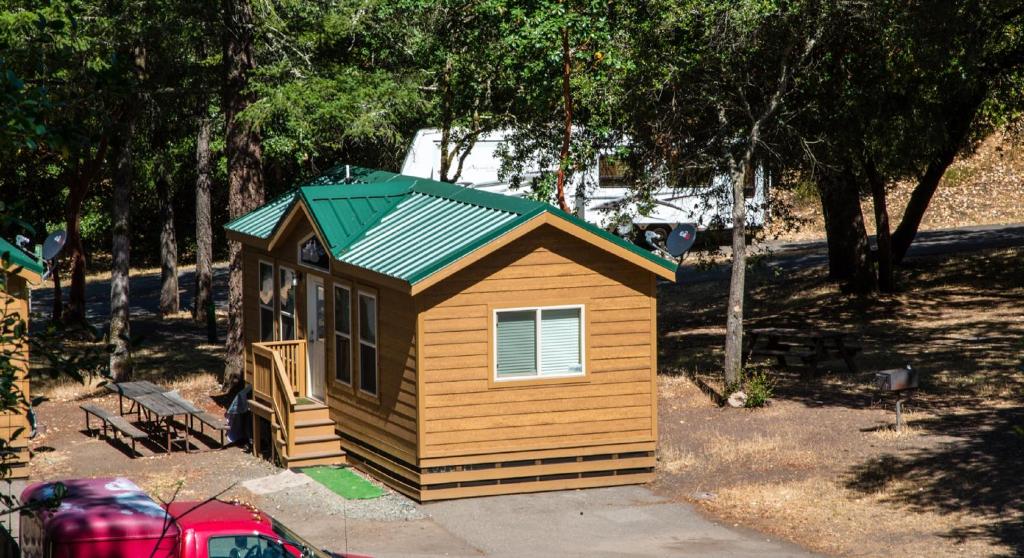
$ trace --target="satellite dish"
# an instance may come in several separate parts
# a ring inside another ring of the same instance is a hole
[[[696,227],[691,224],[678,224],[668,236],[666,240],[667,251],[674,257],[679,257],[686,253],[693,245],[696,239],[697,233]]]
[[[51,261],[59,255],[66,242],[66,231],[60,230],[49,235],[46,239],[43,245],[43,259],[47,261]]]

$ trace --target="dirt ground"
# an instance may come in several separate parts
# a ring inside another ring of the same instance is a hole
[[[776,276],[769,271],[756,272],[747,303],[748,325],[845,330],[860,340],[865,352],[857,360],[862,373],[850,375],[840,361],[820,379],[803,383],[796,372],[763,362],[759,367],[776,379],[776,398],[768,408],[757,410],[720,408],[706,392],[721,392],[720,370],[725,291],[721,285],[665,286],[659,295],[661,431],[657,492],[697,504],[713,516],[789,539],[815,551],[846,556],[914,555],[919,556],[1016,556],[1024,553],[1024,500],[1019,483],[1024,474],[1023,406],[1024,378],[1024,249],[1009,249],[974,255],[912,261],[901,274],[902,293],[866,299],[846,296],[824,282],[822,268]],[[921,373],[922,387],[908,405],[909,428],[899,435],[893,429],[893,401],[881,399],[871,386],[872,371],[909,364]]]
[[[1019,135],[998,132],[985,139],[974,153],[960,158],[950,166],[937,189],[921,224],[921,230],[946,229],[971,225],[992,225],[1024,222],[1024,182],[1020,178],[1024,173],[1024,141]],[[769,239],[784,241],[800,241],[821,239],[824,235],[824,225],[820,204],[810,187],[791,191],[775,191],[772,195],[779,196],[792,210],[800,223],[791,228],[776,222],[767,231]],[[887,203],[893,228],[898,224],[915,185],[907,180],[889,187]],[[870,197],[862,201],[862,211],[869,234],[874,234],[874,216]]]

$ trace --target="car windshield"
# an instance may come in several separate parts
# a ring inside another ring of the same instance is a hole
[[[307,555],[317,558],[331,558],[329,555],[317,549],[317,547],[304,539],[289,529],[277,520],[270,518],[273,531],[280,537],[286,541],[291,543],[300,549],[306,549]]]

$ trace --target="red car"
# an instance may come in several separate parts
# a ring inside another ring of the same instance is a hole
[[[29,506],[21,512],[21,549],[23,558],[132,558],[141,556],[163,558],[368,558],[319,550],[254,506],[235,502],[175,502],[165,508],[157,503],[132,482],[126,478],[82,479],[32,485],[21,496],[22,505]]]

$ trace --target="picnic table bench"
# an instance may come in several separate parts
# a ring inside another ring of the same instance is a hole
[[[88,404],[84,404],[79,407],[85,412],[86,430],[90,434],[92,431],[90,420],[90,415],[99,420],[102,426],[104,436],[108,436],[107,431],[108,427],[115,433],[115,437],[122,435],[131,440],[132,452],[138,453],[135,444],[137,440],[148,438],[148,434],[132,424],[122,416],[114,414],[104,409],[94,405]],[[96,428],[97,434],[100,428]]]
[[[744,363],[754,356],[766,356],[775,357],[779,365],[785,367],[789,366],[787,359],[794,358],[800,361],[809,373],[816,373],[818,364],[823,361],[834,359],[840,359],[844,361],[850,373],[857,373],[857,368],[853,357],[861,351],[861,347],[850,343],[848,333],[826,330],[805,330],[785,328],[753,328],[746,332],[747,347],[743,354]]]
[[[205,427],[208,426],[219,434],[220,442],[220,446],[224,448],[225,442],[225,435],[228,430],[228,426],[225,420],[210,413],[202,410],[186,399],[182,397],[175,391],[164,392],[164,396],[176,401],[181,405],[189,410],[188,423],[188,427],[194,431],[196,420],[200,423],[200,433],[205,435]]]
[[[146,433],[127,420],[126,416],[135,415],[136,421],[148,423],[154,427],[156,435],[166,437],[163,444],[168,452],[172,451],[174,442],[183,441],[187,452],[191,450],[189,430],[194,430],[197,421],[201,433],[205,434],[205,427],[210,427],[219,434],[221,448],[225,445],[225,438],[228,428],[224,420],[202,410],[176,392],[169,390],[149,381],[138,381],[104,384],[107,390],[118,395],[118,415],[92,405],[84,406],[88,430],[90,414],[104,421],[104,429],[108,425],[116,427],[123,433],[131,432],[132,440],[149,437]],[[128,399],[127,410],[125,403]]]

